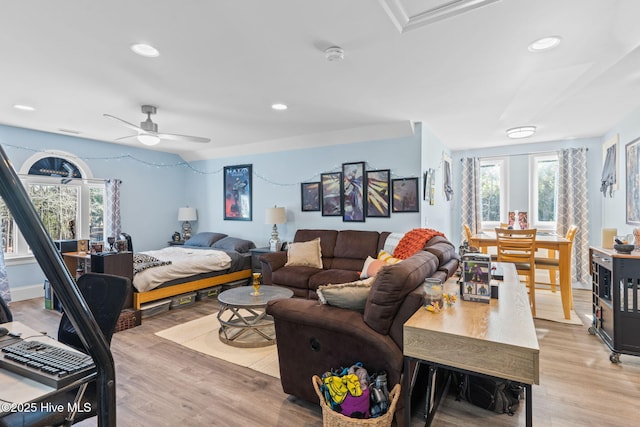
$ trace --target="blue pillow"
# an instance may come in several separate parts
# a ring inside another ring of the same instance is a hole
[[[184,246],[197,247],[209,247],[216,242],[226,237],[226,234],[211,232],[201,232],[193,236],[188,240],[184,244]]]
[[[215,249],[228,250],[232,250],[241,253],[247,252],[251,249],[255,248],[255,244],[251,241],[243,239],[232,237],[225,237],[215,242],[211,247]]]

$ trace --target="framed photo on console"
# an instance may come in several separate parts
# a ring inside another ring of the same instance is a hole
[[[247,165],[227,166],[224,167],[224,220],[239,220],[252,221],[252,165],[246,164]]]

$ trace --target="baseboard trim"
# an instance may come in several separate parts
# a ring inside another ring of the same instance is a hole
[[[15,288],[11,288],[11,297],[12,301],[20,301],[25,300],[42,297],[44,296],[43,284],[38,284],[36,285],[32,285]]]

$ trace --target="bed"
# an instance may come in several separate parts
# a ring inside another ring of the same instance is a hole
[[[133,308],[137,310],[145,303],[216,286],[248,279],[251,275],[251,255],[249,250],[255,247],[254,243],[248,240],[228,236],[222,233],[204,232],[195,235],[182,246],[172,246],[158,250],[141,252],[134,254],[133,299]]]

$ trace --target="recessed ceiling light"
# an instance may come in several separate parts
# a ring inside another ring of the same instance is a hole
[[[31,106],[22,104],[15,104],[14,103],[13,108],[24,111],[35,111],[35,108]]]
[[[133,52],[141,56],[148,57],[159,57],[159,51],[154,47],[147,44],[141,43],[139,44],[134,44],[130,47]]]
[[[285,104],[279,103],[275,103],[273,104],[272,104],[271,108],[278,111],[283,111],[288,109],[288,106]]]
[[[507,130],[506,133],[509,138],[516,139],[529,137],[533,135],[536,131],[536,126],[522,126],[520,127],[515,127]]]
[[[561,37],[557,36],[549,36],[537,40],[533,42],[528,46],[528,50],[532,52],[539,52],[548,50],[557,47],[561,41]]]
[[[325,58],[329,61],[340,61],[344,59],[344,50],[341,48],[337,46],[333,46],[328,48],[324,51],[325,55]]]

